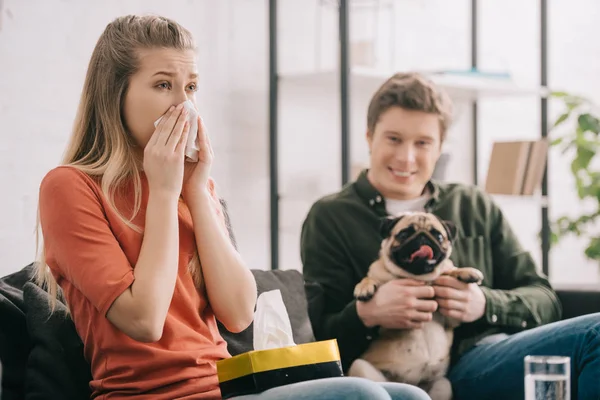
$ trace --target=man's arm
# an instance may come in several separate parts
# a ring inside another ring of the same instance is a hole
[[[359,279],[351,264],[347,253],[349,244],[344,242],[340,232],[336,232],[336,225],[331,213],[335,211],[325,203],[317,202],[311,209],[303,224],[301,236],[301,257],[303,265],[303,273],[307,281],[319,283],[323,290],[323,311],[321,315],[311,316],[313,329],[317,340],[337,339],[342,359],[343,369],[347,370],[351,363],[365,351],[377,328],[367,328],[357,314],[356,303],[353,297],[354,287]]]
[[[537,270],[536,265],[529,252],[523,249],[511,227],[498,206],[492,203],[490,211],[490,236],[492,248],[494,279],[494,289],[482,287],[487,303],[484,318],[491,325],[502,326],[517,330],[529,329],[559,320],[562,314],[562,308],[557,296],[546,277]]]

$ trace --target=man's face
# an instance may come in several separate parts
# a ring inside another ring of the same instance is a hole
[[[439,119],[437,115],[420,111],[408,110],[398,107],[391,107],[380,115],[373,132],[367,132],[367,138],[371,154],[370,159],[371,164],[368,176],[369,181],[386,198],[401,200],[413,199],[421,195],[427,182],[431,179],[435,166],[441,152],[441,131]]]

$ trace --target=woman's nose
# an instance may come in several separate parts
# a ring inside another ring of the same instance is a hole
[[[184,90],[180,90],[175,93],[174,100],[175,106],[176,106],[184,102],[190,98],[192,96],[188,96],[188,93]]]

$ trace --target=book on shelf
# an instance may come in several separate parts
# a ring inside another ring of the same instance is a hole
[[[535,194],[536,190],[540,187],[547,158],[548,143],[545,139],[526,141],[502,141],[494,143],[488,169],[485,186],[486,192],[493,194],[530,196]]]

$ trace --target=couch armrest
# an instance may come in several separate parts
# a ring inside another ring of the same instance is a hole
[[[594,313],[600,313],[600,287],[596,285],[592,286],[570,285],[562,285],[556,286],[554,288],[563,306],[563,319],[566,319]]]

